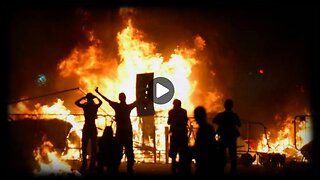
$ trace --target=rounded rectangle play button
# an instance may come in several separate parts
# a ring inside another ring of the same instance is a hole
[[[153,102],[157,104],[164,104],[168,102],[173,98],[174,92],[174,88],[173,84],[169,79],[162,77],[158,77],[154,79],[153,80]]]

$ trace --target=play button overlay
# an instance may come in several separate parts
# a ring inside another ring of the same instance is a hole
[[[160,84],[158,82],[156,85],[156,98],[160,98],[161,97],[169,92],[169,89],[168,89]]]
[[[153,102],[157,104],[164,104],[168,102],[173,98],[174,92],[174,87],[171,81],[166,78],[162,77],[158,77],[154,79],[153,80]]]

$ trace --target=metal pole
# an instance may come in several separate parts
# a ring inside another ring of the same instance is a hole
[[[154,136],[153,140],[154,148],[154,163],[156,163],[156,154],[157,156],[156,151],[156,139],[155,126],[155,122],[153,128]]]
[[[247,124],[247,144],[248,148],[247,149],[247,154],[249,152],[250,148],[250,142],[249,137],[250,125],[248,121]]]
[[[256,124],[261,125],[264,129],[264,133],[267,141],[268,151],[269,151],[270,146],[269,145],[267,135],[267,130],[265,129],[267,129],[265,125],[263,123],[259,122],[248,122],[251,124]]]
[[[81,89],[79,88],[71,88],[73,89],[69,89],[61,91],[54,92],[47,94],[39,96],[37,96],[29,98],[22,99],[14,101],[7,103],[10,104],[19,103],[19,102],[31,100],[44,97],[63,93],[70,91],[77,90]]]
[[[169,127],[166,126],[165,129],[165,161],[167,165],[168,163],[168,138],[169,134],[168,136],[169,132]]]
[[[294,143],[295,149],[300,150],[297,148],[296,141],[296,118],[299,116],[295,116],[293,123],[294,123]]]

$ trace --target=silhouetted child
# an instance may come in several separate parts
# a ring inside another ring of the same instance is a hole
[[[99,140],[98,145],[98,150],[99,148],[98,155],[98,170],[100,173],[104,171],[104,167],[108,168],[107,169],[107,173],[110,174],[114,174],[118,173],[119,167],[121,162],[122,154],[122,148],[116,137],[113,136],[113,130],[111,126],[107,126],[104,130],[103,134]]]

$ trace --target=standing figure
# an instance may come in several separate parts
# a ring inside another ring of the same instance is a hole
[[[119,94],[119,98],[120,102],[115,102],[110,100],[99,92],[98,87],[95,90],[102,98],[108,102],[110,106],[114,109],[115,113],[116,131],[116,137],[119,142],[121,146],[125,148],[125,154],[127,158],[127,169],[128,173],[132,173],[133,171],[134,160],[133,145],[133,137],[132,126],[130,118],[130,114],[133,108],[135,108],[137,105],[136,101],[130,104],[126,104],[126,96],[123,92]]]
[[[226,165],[226,151],[228,148],[231,163],[231,167],[230,171],[231,175],[236,173],[237,163],[237,139],[240,135],[239,129],[237,129],[241,126],[241,122],[238,115],[237,114],[233,112],[232,107],[233,109],[233,101],[230,99],[226,99],[224,105],[225,111],[219,113],[214,117],[213,122],[217,124],[218,126],[217,133],[220,137],[219,138],[218,144],[221,154],[223,166],[224,168]]]
[[[187,121],[188,123],[187,111],[181,107],[181,101],[177,99],[176,98],[173,102],[173,108],[169,111],[167,124],[170,125],[170,134],[171,132],[170,143],[169,156],[172,160],[171,165],[171,170],[174,175],[177,171],[177,163],[176,158],[179,153],[179,157],[180,165],[184,166],[184,164],[181,164],[181,160],[184,160],[184,156],[188,155],[184,152],[188,152],[188,136]]]
[[[90,164],[89,168],[92,169],[95,167],[96,158],[97,140],[97,130],[95,122],[95,120],[97,117],[97,112],[102,103],[102,101],[91,93],[87,93],[86,96],[82,97],[74,102],[77,106],[82,108],[84,112],[85,122],[82,131],[82,163],[81,170],[85,170],[87,167],[87,148],[89,140],[91,141],[91,157]],[[97,105],[94,101],[95,97],[98,101]],[[86,100],[86,103],[81,101]]]
[[[196,174],[199,175],[203,176],[207,176],[211,174],[217,174],[220,169],[218,169],[218,165],[219,161],[217,153],[217,143],[215,137],[215,131],[213,127],[207,121],[207,116],[205,108],[201,106],[199,106],[195,108],[194,112],[194,116],[197,123],[199,127],[197,131],[194,148],[195,150],[196,170]],[[221,174],[220,171],[219,174]]]

